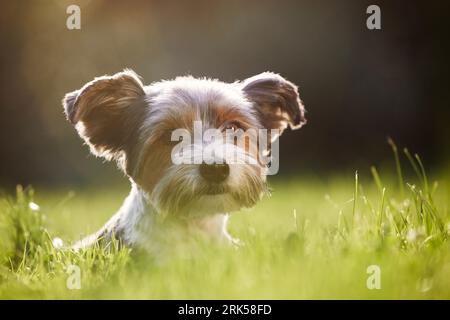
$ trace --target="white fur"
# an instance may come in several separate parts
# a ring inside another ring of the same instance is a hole
[[[168,253],[176,249],[177,244],[189,245],[190,240],[202,237],[220,243],[236,244],[238,241],[232,238],[227,231],[228,213],[218,213],[186,219],[174,220],[162,216],[150,204],[148,200],[148,195],[133,183],[131,191],[119,210],[105,225],[101,230],[77,242],[73,247],[76,250],[89,246],[96,242],[104,234],[111,234],[120,233],[122,239],[127,245],[143,249],[154,257],[163,259]],[[223,195],[209,196],[202,201],[199,201],[199,205],[208,206],[208,203],[217,203]]]
[[[182,115],[188,113],[192,121],[202,121],[203,130],[219,126],[222,131],[226,124],[237,119],[223,119],[224,114],[209,107],[228,108],[250,128],[262,128],[261,112],[257,110],[255,104],[262,104],[244,92],[245,88],[254,81],[269,80],[262,90],[273,90],[273,97],[262,96],[271,104],[279,100],[278,113],[273,115],[277,120],[281,116],[292,122],[286,110],[285,99],[294,99],[289,106],[297,102],[299,109],[298,118],[303,117],[303,108],[297,95],[291,95],[297,88],[278,75],[270,73],[265,73],[242,82],[226,83],[213,79],[196,79],[190,76],[177,78],[169,81],[160,81],[144,87],[136,74],[129,70],[114,76],[98,78],[93,82],[108,81],[122,81],[125,76],[135,80],[126,82],[128,96],[116,102],[122,104],[133,99],[140,99],[138,117],[129,117],[133,119],[144,119],[138,125],[133,127],[133,142],[119,150],[123,162],[132,165],[124,167],[132,185],[130,193],[117,213],[96,233],[76,243],[73,248],[78,249],[89,246],[104,238],[108,245],[115,236],[123,243],[130,246],[144,249],[156,257],[189,242],[199,236],[224,243],[236,243],[227,231],[228,212],[236,211],[243,207],[253,206],[266,191],[267,167],[256,160],[257,150],[246,150],[240,146],[226,141],[216,144],[203,141],[192,142],[194,152],[203,151],[205,147],[215,150],[212,157],[219,158],[229,165],[229,175],[225,180],[215,184],[201,177],[198,163],[180,164],[166,163],[156,181],[146,184],[145,163],[149,160],[156,161],[161,158],[145,158],[158,155],[159,150],[148,149],[160,132],[166,129],[162,124],[174,118],[183,119]],[[90,82],[80,90],[66,95],[65,102],[66,113],[71,121],[76,120],[75,102],[83,95],[84,89],[96,83]],[[93,153],[109,159],[107,155],[101,153],[103,145],[95,146],[87,135],[83,121],[78,121],[77,128],[80,134],[90,146]],[[292,86],[291,91],[283,96],[274,81]],[[217,114],[222,116],[222,123],[217,125]],[[121,104],[121,111],[128,106]],[[182,124],[189,129],[191,124]],[[252,95],[258,95],[257,89]]]

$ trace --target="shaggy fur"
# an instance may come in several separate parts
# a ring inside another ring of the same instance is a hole
[[[256,159],[251,163],[241,162],[229,163],[227,154],[220,153],[222,145],[212,145],[223,162],[228,163],[226,180],[214,184],[203,178],[199,171],[200,164],[174,164],[171,160],[171,153],[174,147],[171,134],[174,130],[182,128],[192,132],[194,121],[201,121],[202,129],[216,128],[222,130],[230,127],[244,130],[255,129],[278,129],[280,133],[289,126],[295,130],[305,123],[304,108],[299,98],[297,87],[277,74],[266,72],[240,82],[228,83],[210,79],[198,79],[188,76],[144,86],[139,77],[130,69],[111,76],[102,76],[86,84],[80,89],[67,94],[63,100],[64,109],[68,119],[76,128],[79,134],[89,146],[93,154],[111,160],[115,160],[130,179],[132,187],[129,195],[120,209],[101,230],[75,244],[75,248],[86,247],[102,239],[107,243],[114,236],[126,245],[143,248],[156,255],[166,243],[169,247],[173,241],[182,241],[199,234],[215,239],[234,242],[225,229],[229,212],[252,206],[266,193],[266,166],[259,161],[256,150],[244,150],[239,146],[232,144],[230,149],[237,158],[247,156]],[[192,145],[198,147],[198,141]]]

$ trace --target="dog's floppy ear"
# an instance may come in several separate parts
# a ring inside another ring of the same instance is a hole
[[[281,133],[289,125],[291,129],[297,129],[306,123],[304,107],[299,97],[297,86],[277,74],[269,72],[265,72],[242,81],[242,89],[248,98],[254,105],[260,117],[263,126],[268,129],[279,129]]]
[[[80,89],[67,94],[63,100],[63,104],[66,115],[69,121],[75,125],[80,135],[88,144],[95,155],[103,156],[108,159],[117,158],[125,151],[133,136],[137,131],[137,123],[143,119],[142,114],[144,110],[142,101],[145,95],[142,83],[138,76],[132,70],[126,70],[111,76],[104,76],[96,78],[85,85]]]

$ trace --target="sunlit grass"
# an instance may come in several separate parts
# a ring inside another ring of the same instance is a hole
[[[152,259],[115,246],[108,250],[97,247],[78,253],[53,248],[52,240],[59,236],[67,244],[100,227],[119,206],[126,194],[126,188],[110,188],[72,192],[66,191],[44,191],[18,188],[16,196],[0,199],[0,298],[254,298],[294,299],[325,298],[408,298],[450,298],[449,189],[447,174],[434,174],[436,181],[428,178],[420,157],[405,150],[401,154],[390,140],[394,155],[393,172],[379,172],[375,166],[364,170],[360,168],[355,176],[341,176],[330,179],[306,178],[277,179],[272,183],[273,195],[252,209],[233,214],[230,223],[230,232],[245,244],[239,249],[217,246],[205,243],[191,255],[175,256],[163,264],[155,263]],[[78,265],[81,271],[81,290],[69,290],[66,285],[67,277],[66,270],[69,265]],[[366,285],[369,265],[378,265],[381,270],[381,289],[369,290]]]

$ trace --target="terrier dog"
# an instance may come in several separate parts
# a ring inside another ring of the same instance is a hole
[[[86,247],[98,242],[110,243],[113,238],[118,239],[122,245],[141,248],[156,254],[164,243],[170,245],[171,241],[184,241],[192,235],[201,234],[213,239],[222,240],[233,243],[234,239],[228,233],[226,227],[229,212],[252,206],[267,192],[266,181],[268,163],[261,160],[261,142],[251,144],[246,140],[240,144],[234,141],[218,142],[199,137],[192,143],[184,133],[173,135],[177,130],[182,129],[189,134],[198,129],[203,130],[214,129],[221,134],[253,131],[246,137],[254,138],[259,130],[269,129],[276,133],[269,136],[272,144],[288,126],[292,129],[300,128],[305,122],[304,107],[299,97],[297,86],[277,74],[265,72],[242,81],[227,83],[216,80],[185,76],[144,86],[139,76],[130,69],[113,75],[95,78],[80,89],[67,94],[63,100],[64,109],[68,120],[73,124],[94,155],[116,161],[131,182],[131,191],[119,210],[99,231],[75,244],[74,249]],[[175,149],[181,146],[183,150],[177,164]],[[205,147],[212,147],[213,155],[205,156]]]

